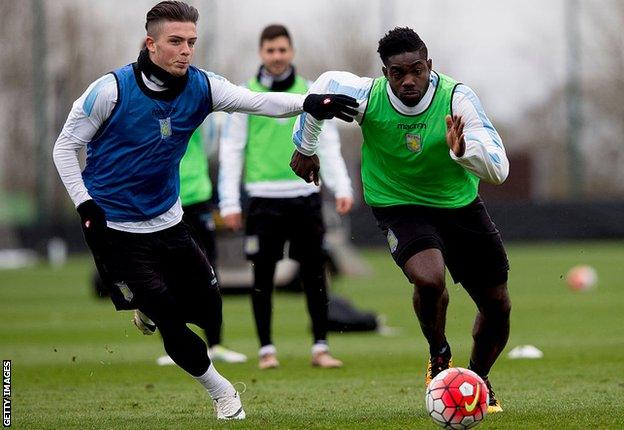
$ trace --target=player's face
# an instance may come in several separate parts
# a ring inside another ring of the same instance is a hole
[[[271,74],[275,76],[279,76],[288,70],[294,57],[294,50],[288,38],[284,36],[281,36],[270,40],[264,40],[260,48],[259,54],[266,70]]]
[[[428,87],[432,64],[430,59],[423,58],[419,52],[406,52],[388,57],[386,64],[382,69],[384,75],[388,80],[393,93],[407,106],[415,106],[423,97]]]
[[[146,45],[149,51],[151,60],[157,65],[169,73],[175,76],[183,76],[187,71],[192,59],[194,52],[194,48],[197,38],[196,25],[191,22],[182,22],[164,21],[154,30],[154,36],[148,36],[146,40]]]

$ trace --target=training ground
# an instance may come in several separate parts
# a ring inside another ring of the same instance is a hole
[[[0,357],[12,360],[12,427],[18,429],[360,429],[396,429],[437,428],[425,414],[423,377],[428,351],[412,310],[410,287],[385,250],[363,250],[363,255],[374,272],[366,279],[337,278],[332,291],[350,299],[360,309],[370,309],[386,316],[388,325],[399,328],[394,337],[375,334],[331,334],[331,351],[346,363],[343,369],[321,370],[310,367],[309,323],[302,294],[276,293],[274,307],[274,337],[282,366],[277,370],[261,371],[256,368],[257,346],[248,296],[224,297],[225,345],[250,356],[247,364],[218,364],[218,369],[240,389],[248,418],[241,422],[216,422],[207,392],[177,367],[158,367],[154,360],[163,353],[159,336],[142,336],[130,322],[130,312],[114,312],[111,302],[94,298],[89,283],[92,265],[87,257],[71,259],[65,267],[56,269],[45,266],[0,271]],[[508,246],[511,268],[509,285],[513,302],[511,338],[490,377],[505,412],[485,418],[482,429],[624,429],[624,242],[514,245]],[[447,333],[457,366],[467,366],[475,307],[461,287],[449,285],[451,301],[448,312]],[[599,272],[598,288],[585,292],[570,292],[563,279],[567,270],[575,264],[590,264]],[[533,344],[544,352],[544,358],[510,360],[506,354],[513,346]]]

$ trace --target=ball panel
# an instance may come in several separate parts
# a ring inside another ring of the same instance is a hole
[[[442,413],[442,415],[447,422],[452,422],[456,411],[456,407],[452,406],[447,406]]]
[[[433,406],[432,410],[442,414],[446,408],[446,405],[443,399],[435,399],[433,402]]]
[[[459,390],[463,396],[473,396],[474,394],[475,388],[473,385],[466,381],[465,381],[459,386]]]

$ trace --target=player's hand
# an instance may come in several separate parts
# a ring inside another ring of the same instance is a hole
[[[305,99],[303,105],[303,110],[309,113],[318,120],[330,119],[336,117],[347,122],[352,122],[357,112],[356,108],[360,105],[353,97],[341,94],[309,94]]]
[[[87,232],[91,232],[97,234],[105,232],[106,228],[106,217],[104,211],[94,200],[90,199],[78,205],[77,210],[80,216],[83,229]]]
[[[242,214],[239,212],[235,212],[237,213],[232,213],[227,215],[223,217],[223,220],[224,224],[229,230],[236,231],[240,230],[242,227]]]
[[[319,185],[319,177],[320,163],[317,155],[307,156],[295,150],[292,156],[290,164],[291,169],[300,177],[306,181],[307,183],[314,182],[315,185]]]
[[[348,213],[352,209],[353,205],[353,199],[350,197],[339,197],[334,200],[336,201],[335,202],[336,210],[339,215],[344,215]]]
[[[91,199],[80,204],[77,209],[81,219],[81,224],[86,241],[88,245],[94,253],[94,255],[99,254],[105,250],[107,245],[106,236],[106,232],[107,224],[104,210],[93,200]]]
[[[446,136],[446,140],[449,147],[452,150],[456,157],[461,157],[464,155],[466,146],[465,139],[463,132],[465,123],[464,123],[460,115],[453,115],[453,117],[446,115],[446,125],[447,129]]]

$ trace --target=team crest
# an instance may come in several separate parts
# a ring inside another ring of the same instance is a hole
[[[418,134],[406,134],[405,137],[405,142],[406,146],[409,151],[417,154],[421,152],[422,150],[422,140],[420,135]]]
[[[256,235],[249,235],[251,236],[246,236],[244,244],[244,249],[246,254],[249,255],[254,255],[258,253],[259,251],[259,237]]]
[[[388,228],[387,233],[387,240],[391,254],[395,252],[398,246],[398,240],[396,236],[392,230]]]
[[[168,117],[164,119],[159,119],[160,126],[161,136],[164,139],[170,137],[172,134],[171,124],[171,120],[170,117]]]

